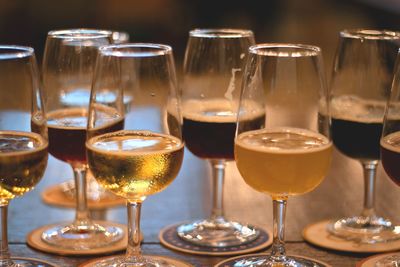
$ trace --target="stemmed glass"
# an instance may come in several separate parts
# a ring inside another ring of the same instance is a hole
[[[380,142],[381,161],[385,171],[389,177],[396,185],[400,186],[400,164],[399,166],[400,158],[400,57],[398,55],[395,70],[390,95],[386,106],[383,124],[382,136]],[[396,254],[389,257],[384,258],[375,263],[376,267],[387,267],[391,266],[393,267],[400,266],[400,254]]]
[[[181,120],[172,48],[166,45],[137,43],[106,46],[100,49],[93,83],[89,113],[87,150],[89,167],[97,181],[106,189],[127,200],[128,220],[128,247],[124,256],[117,256],[97,262],[94,266],[170,266],[167,261],[141,255],[140,242],[140,215],[142,202],[150,195],[157,193],[167,187],[176,177],[180,169],[183,158],[183,144],[181,132]],[[101,97],[104,90],[115,92],[115,101],[104,103]],[[132,96],[132,102],[129,110],[125,110],[122,99],[127,92]],[[102,134],[106,128],[124,124],[123,130]]]
[[[76,213],[75,220],[71,223],[61,223],[55,226],[49,226],[42,234],[42,240],[53,246],[73,250],[87,250],[111,245],[123,237],[123,230],[107,222],[93,222],[90,218],[87,207],[86,188],[86,176],[87,168],[85,147],[89,98],[74,98],[77,91],[90,91],[94,66],[99,46],[110,44],[112,32],[103,30],[81,29],[50,31],[47,37],[43,62],[43,82],[46,98],[47,122],[49,130],[49,153],[58,159],[70,164],[74,174],[76,198]],[[118,125],[116,127],[123,127]]]
[[[236,110],[238,105],[242,71],[246,60],[248,47],[254,44],[254,35],[250,30],[234,29],[195,29],[190,32],[184,60],[184,65],[182,97],[183,133],[186,147],[196,156],[206,160],[210,163],[212,171],[213,206],[210,218],[194,221],[177,226],[177,233],[183,239],[201,246],[218,247],[225,247],[239,245],[252,241],[258,236],[259,232],[255,227],[237,222],[228,220],[224,217],[223,202],[223,190],[226,162],[233,160],[234,139],[236,127]],[[251,122],[259,126],[260,122],[256,120]]]
[[[395,60],[400,44],[400,33],[391,31],[377,30],[358,29],[340,31],[339,43],[331,81],[331,92],[330,101],[332,120],[332,139],[337,149],[348,157],[358,160],[362,165],[364,176],[364,206],[360,215],[342,218],[329,224],[328,229],[331,233],[342,238],[362,243],[368,243],[383,242],[400,238],[400,230],[393,225],[388,219],[378,216],[374,208],[376,171],[380,156],[379,141],[381,137],[384,109],[389,94]]]
[[[329,170],[333,145],[330,138],[330,122],[327,101],[327,92],[320,49],[314,46],[291,44],[261,44],[250,47],[244,78],[238,114],[237,133],[235,140],[235,160],[240,173],[247,184],[259,191],[271,196],[273,201],[273,242],[271,256],[250,256],[236,262],[234,266],[320,266],[317,262],[299,257],[287,256],[285,252],[284,232],[286,205],[287,199],[292,196],[304,194],[312,190],[319,185]],[[256,126],[249,123],[257,118],[263,118],[264,124]]]
[[[100,187],[89,171],[86,175],[87,183],[87,199],[94,201],[100,201],[115,198],[114,195],[110,194]],[[65,96],[66,101],[64,101],[66,105],[74,105],[78,101],[84,101],[89,102],[90,94],[90,88],[81,88],[77,90],[70,91],[66,97]],[[128,43],[130,39],[129,33],[124,31],[112,31],[112,44]],[[74,198],[76,194],[75,189],[75,184],[74,180],[70,180],[65,182],[60,185],[63,189],[63,191],[67,197]],[[124,104],[128,109],[131,101],[131,97],[129,95],[125,95],[124,100]],[[105,99],[114,97],[109,92],[105,92],[103,97]]]
[[[7,230],[7,213],[9,201],[16,197],[21,196],[32,189],[41,179],[45,171],[47,164],[48,152],[47,130],[37,67],[33,48],[28,47],[0,45],[0,52],[0,167],[0,214],[1,218],[0,265],[17,267],[28,266],[53,266],[40,260],[17,258],[11,258],[8,247]]]

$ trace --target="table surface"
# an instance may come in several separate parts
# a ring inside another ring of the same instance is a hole
[[[321,260],[334,266],[353,266],[362,259],[371,255],[340,252],[320,248],[309,244],[302,239],[301,233],[303,228],[309,224],[322,220],[330,219],[359,214],[362,208],[363,196],[363,182],[361,165],[357,161],[347,158],[335,150],[331,169],[327,177],[317,189],[310,193],[289,199],[286,220],[286,237],[287,253],[301,255]],[[142,209],[141,227],[144,234],[144,240],[142,248],[144,254],[165,255],[186,261],[196,266],[212,266],[228,257],[196,256],[173,251],[162,246],[158,239],[158,233],[163,227],[180,222],[208,217],[211,209],[210,171],[208,163],[193,156],[190,152],[186,150],[184,161],[180,174],[170,186],[161,193],[148,197],[144,203]],[[76,266],[94,257],[69,257],[47,254],[31,248],[26,245],[26,237],[29,232],[43,225],[63,221],[71,221],[74,217],[74,211],[70,209],[62,209],[45,205],[41,200],[40,195],[42,191],[48,187],[71,179],[72,171],[68,165],[50,156],[47,171],[36,189],[22,197],[12,201],[9,208],[8,225],[10,250],[13,256],[20,256],[40,258],[62,266]],[[225,213],[228,218],[261,226],[272,230],[272,202],[270,197],[255,191],[244,183],[237,170],[235,164],[232,162],[228,164],[224,198]],[[386,216],[396,222],[400,221],[400,188],[388,179],[381,166],[379,166],[377,183],[376,206],[379,215]],[[126,210],[123,206],[107,210],[100,216],[105,216],[109,220],[126,224]],[[261,252],[269,252],[268,248]]]

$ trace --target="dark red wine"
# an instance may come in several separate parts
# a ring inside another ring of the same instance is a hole
[[[332,138],[335,145],[343,154],[355,159],[371,159],[375,160],[380,158],[380,151],[379,144],[382,131],[382,122],[371,122],[371,123],[332,118]]]
[[[75,163],[86,163],[86,149],[85,144],[87,137],[87,109],[83,108],[66,108],[49,112],[47,115],[47,120],[49,143],[49,153],[58,159],[72,164]],[[99,133],[103,133],[120,130],[123,128],[124,122],[122,117],[114,119],[112,123],[98,129]]]
[[[191,101],[184,106],[183,111],[183,138],[185,142],[185,146],[197,157],[208,159],[223,159],[234,160],[234,141],[236,129],[236,112],[230,106],[229,101],[221,99],[216,100],[202,101]],[[244,120],[242,124],[247,128],[252,129],[257,129],[264,125],[265,117],[264,113],[258,113],[258,116]]]
[[[378,160],[380,157],[380,141],[383,123],[383,116],[386,102],[382,101],[366,99],[353,95],[342,95],[332,98],[331,103],[332,126],[331,126],[333,143],[339,151],[352,158],[362,160]]]
[[[386,136],[381,140],[381,160],[385,171],[390,178],[394,182],[400,187],[400,131]]]

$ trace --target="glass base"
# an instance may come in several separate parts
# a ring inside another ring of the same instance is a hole
[[[237,222],[226,221],[224,218],[219,218],[215,220],[211,219],[196,221],[188,224],[184,224],[177,227],[177,234],[184,240],[200,246],[215,247],[226,247],[242,245],[250,242],[256,239],[260,232],[254,227],[247,225],[243,225]]]
[[[286,267],[322,267],[326,266],[326,265],[313,260],[299,257],[289,256],[283,257],[261,256],[252,256],[238,260],[240,261],[235,262],[234,267],[253,267],[257,266],[268,267],[275,267],[279,266]]]
[[[0,266],[9,267],[55,267],[58,266],[41,260],[31,258],[13,257],[12,256],[11,261],[0,261]]]
[[[126,267],[130,266],[134,267],[138,266],[139,267],[173,267],[177,266],[171,261],[170,263],[167,259],[161,258],[154,258],[149,256],[145,256],[135,257],[129,258],[125,256],[115,256],[102,260],[91,262],[90,267]]]
[[[400,265],[400,254],[396,255],[388,256],[380,260],[375,263],[375,267],[399,267]]]
[[[54,226],[44,231],[41,236],[42,240],[48,244],[53,246],[71,250],[88,250],[108,246],[122,239],[124,234],[123,230],[119,227],[104,225],[94,223],[89,225],[76,225],[72,224],[68,225],[62,225]]]
[[[334,235],[344,239],[354,241],[360,243],[367,243],[371,244],[374,243],[391,241],[395,240],[400,239],[400,226],[395,226],[388,220],[384,218],[375,216],[373,217],[353,216],[355,217],[342,218],[328,225],[328,231]]]

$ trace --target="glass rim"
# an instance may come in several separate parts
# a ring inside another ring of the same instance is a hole
[[[47,36],[52,38],[67,39],[73,38],[80,39],[89,39],[102,38],[106,37],[111,38],[113,34],[113,31],[109,30],[96,29],[86,28],[76,28],[72,29],[65,29],[55,30],[49,31]]]
[[[347,29],[340,31],[340,37],[351,38],[356,39],[360,39],[365,40],[363,39],[372,40],[396,40],[400,39],[400,32],[382,29],[365,29],[361,28],[359,29]]]
[[[249,47],[249,53],[262,56],[281,57],[287,57],[292,58],[296,57],[317,56],[321,54],[321,48],[317,46],[311,45],[302,44],[280,43],[264,43],[260,44],[257,44]],[[288,50],[281,50],[286,49]]]
[[[149,43],[126,43],[122,44],[118,44],[106,45],[99,48],[99,53],[104,56],[125,57],[149,57],[167,55],[172,54],[172,47],[168,45],[163,44]],[[140,50],[144,48],[146,50]]]
[[[253,31],[247,29],[225,28],[197,28],[190,31],[189,34],[190,37],[212,38],[235,38],[250,37],[254,37]]]
[[[34,50],[33,48],[28,46],[10,45],[0,45],[0,60],[7,59],[12,59],[28,57],[34,55]]]

